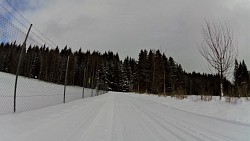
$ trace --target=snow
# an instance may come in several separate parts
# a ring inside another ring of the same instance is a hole
[[[215,100],[208,102],[198,101],[194,101],[192,97],[184,100],[179,100],[169,97],[159,97],[150,95],[127,93],[110,92],[103,95],[77,100],[63,104],[15,114],[0,116],[0,141],[60,141],[149,141],[164,141],[168,140],[175,141],[185,140],[196,141],[250,141],[250,125],[248,119],[250,119],[250,102],[246,102],[235,104],[229,104],[221,101]],[[239,118],[244,115],[246,118]],[[221,111],[226,110],[226,112]]]
[[[26,78],[20,77],[18,86],[17,105],[18,113],[12,113],[13,105],[13,89],[15,76],[10,74],[0,73],[0,114],[9,114],[0,116],[0,141],[95,141],[167,141],[165,140],[175,141],[250,141],[250,102],[242,98],[236,99],[234,103],[227,103],[225,99],[220,101],[218,97],[213,97],[211,101],[201,101],[199,96],[189,96],[188,98],[181,100],[169,97],[159,97],[154,95],[127,93],[112,92],[94,97],[90,97],[91,93],[91,89],[85,89],[87,98],[81,99],[82,88],[69,86],[66,90],[66,97],[67,103],[62,104],[63,92],[63,86]]]
[[[16,111],[19,112],[27,111],[40,108],[49,106],[59,104],[63,102],[64,89],[64,85],[60,85],[46,82],[37,80],[38,79],[31,79],[20,76],[19,76],[17,88],[17,97],[16,101],[17,101]],[[6,73],[0,72],[0,115],[13,113],[13,105],[14,97],[13,99],[14,91],[15,75]],[[81,87],[71,86],[67,86],[66,89],[66,102],[67,102],[82,98],[82,94],[83,88]],[[84,97],[90,97],[93,90],[85,88],[85,92]],[[95,89],[93,93],[97,92],[95,91]]]
[[[148,98],[152,99],[152,98],[159,103],[163,104],[186,111],[193,113],[204,115],[209,116],[207,117],[212,117],[220,119],[224,119],[230,121],[240,122],[250,124],[250,101],[248,101],[244,98],[236,99],[235,103],[229,103],[224,100],[220,100],[220,99],[221,98],[213,96],[211,101],[202,101],[200,100],[200,96],[189,96],[188,98],[181,100],[169,97],[164,98],[164,99],[157,96],[151,96]],[[147,98],[147,95],[143,96]]]

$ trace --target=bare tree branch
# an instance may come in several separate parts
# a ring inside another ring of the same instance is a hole
[[[199,51],[203,57],[207,60],[208,64],[218,72],[220,76],[221,80],[221,96],[223,96],[223,78],[229,74],[230,69],[233,65],[238,53],[237,45],[235,40],[233,38],[233,33],[229,24],[225,22],[223,25],[221,22],[217,23],[213,22],[212,23],[207,20],[205,20],[205,26],[202,26],[201,32],[202,34],[203,40],[200,45]]]

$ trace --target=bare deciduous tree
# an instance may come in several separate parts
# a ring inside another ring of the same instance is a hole
[[[233,33],[228,23],[223,24],[219,22],[219,23],[212,22],[212,23],[206,20],[205,21],[205,26],[203,26],[201,31],[203,36],[203,40],[200,45],[199,51],[204,58],[206,59],[210,66],[216,70],[219,73],[220,77],[220,96],[223,97],[223,78],[229,74],[230,67],[231,68],[234,64],[234,62],[237,56],[237,47],[236,42],[233,38]]]

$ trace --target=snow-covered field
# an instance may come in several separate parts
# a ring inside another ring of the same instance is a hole
[[[63,103],[64,86],[37,80],[35,79],[31,79],[19,76],[18,82],[17,93],[17,97],[16,102],[17,100],[16,111],[18,112],[27,111],[40,108],[58,104]],[[13,99],[14,91],[15,75],[10,74],[6,73],[0,72],[0,115],[13,113],[13,105],[14,97]],[[82,93],[83,89],[84,88],[80,87],[66,86],[66,102],[82,98]],[[90,97],[92,92],[92,90],[90,89],[85,89],[85,96],[83,97]],[[96,90],[93,91],[94,95],[96,91]]]
[[[13,114],[13,102],[14,82],[15,76],[13,75],[0,72],[0,114],[10,114],[0,116],[0,141],[79,141],[81,140],[88,141],[164,141],[168,140],[172,141],[176,140],[191,141],[250,141],[250,102],[243,99],[238,99],[234,105],[221,100],[217,97],[213,97],[213,100],[208,102],[200,101],[200,97],[195,96],[191,96],[184,100],[180,100],[169,97],[160,97],[152,95],[113,92],[95,97],[90,97],[93,90],[85,89],[85,96],[90,98],[81,99],[82,93],[82,87],[76,87],[68,86],[66,90],[66,103],[62,105],[63,99],[63,86],[27,78],[19,77],[17,93],[17,113]]]
[[[246,141],[250,141],[250,102],[239,102],[236,104],[229,104],[221,101],[215,100],[208,102],[194,101],[194,96],[185,100],[178,100],[174,98],[166,97],[168,98],[161,97],[127,93],[110,92],[99,96],[76,100],[68,103],[20,113],[0,116],[0,141],[168,141]]]
[[[157,96],[153,96],[145,95],[142,98],[148,97],[145,99],[153,99],[157,102],[161,104],[167,105],[173,108],[176,108],[184,111],[207,116],[230,121],[234,122],[250,124],[250,101],[246,100],[246,98],[235,98],[235,101],[230,103],[226,101],[224,97],[221,101],[219,96],[213,96],[211,101],[202,101],[200,100],[200,96],[189,96],[188,98],[181,100],[174,98],[169,97],[163,98]]]

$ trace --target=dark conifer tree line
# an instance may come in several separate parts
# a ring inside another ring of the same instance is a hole
[[[234,77],[235,94],[236,95],[238,95],[240,97],[244,96],[248,96],[248,94],[250,91],[250,79],[249,74],[250,74],[247,69],[247,67],[244,61],[243,59],[243,61],[238,63],[237,59],[236,61],[235,59]]]
[[[181,65],[174,61],[173,57],[168,57],[163,53],[158,50],[142,50],[140,51],[138,60],[128,57],[121,61],[118,54],[111,51],[103,53],[97,51],[89,52],[91,51],[84,52],[80,49],[74,52],[67,46],[62,49],[57,48],[51,49],[45,46],[28,46],[24,54],[23,55],[20,70],[20,75],[45,81],[60,84],[64,84],[66,71],[67,59],[69,55],[69,62],[67,80],[67,85],[84,86],[90,88],[98,87],[100,89],[116,91],[120,91],[144,93],[148,93],[162,95],[220,95],[220,79],[219,75],[205,74],[195,73],[197,72],[188,73],[184,71]],[[243,61],[239,63],[236,60],[235,64],[234,77],[234,84],[231,84],[226,78],[224,81],[225,95],[238,96],[245,96],[250,87],[249,74],[245,62]],[[14,43],[1,43],[0,48],[0,71],[15,74],[16,72],[18,62],[18,58],[21,51],[21,46]]]

